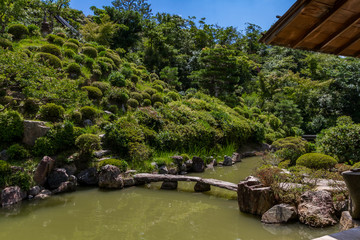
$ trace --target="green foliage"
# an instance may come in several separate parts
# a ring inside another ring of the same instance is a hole
[[[28,30],[30,36],[36,36],[36,37],[40,36],[41,32],[40,34],[40,29],[37,25],[33,24],[31,24],[27,26]]]
[[[127,102],[128,105],[133,108],[137,108],[139,105],[139,103],[136,99],[130,98]]]
[[[53,103],[48,103],[46,104],[41,106],[40,109],[40,119],[47,121],[55,122],[60,121],[64,118],[64,115],[65,111],[63,107],[55,104]]]
[[[110,88],[111,87],[109,83],[105,82],[93,82],[92,85],[94,87],[96,87],[100,89],[102,93],[103,93],[107,92]]]
[[[64,43],[63,47],[69,49],[70,49],[77,53],[78,52],[78,48],[79,48],[77,44],[71,42],[67,42],[65,43]]]
[[[69,49],[66,49],[64,52],[64,56],[68,58],[73,59],[76,54],[73,50]]]
[[[69,42],[78,45],[76,46],[80,46],[80,42],[76,39],[71,38],[67,40]]]
[[[163,103],[163,99],[161,95],[159,94],[153,94],[151,100],[153,104],[154,102],[154,104],[158,102],[161,103]]]
[[[319,151],[323,153],[331,156],[339,160],[340,163],[349,162],[360,162],[360,151],[358,147],[360,143],[360,125],[356,124],[353,124],[349,121],[342,121],[346,119],[342,118],[338,120],[338,125],[325,130],[317,137],[316,142]]]
[[[62,37],[61,38],[59,34],[58,35],[59,37],[56,37],[53,41],[54,44],[59,46],[63,46],[65,43],[65,41]]]
[[[8,179],[8,185],[11,186],[18,186],[23,190],[28,190],[31,188],[32,184],[32,178],[29,173],[21,171],[18,171],[18,172],[11,174]]]
[[[142,143],[136,142],[133,142],[129,143],[129,155],[132,160],[136,162],[142,162],[147,161],[152,159],[153,152],[150,147]]]
[[[95,60],[91,58],[87,57],[84,59],[84,64],[87,68],[92,69],[93,69],[93,65],[95,64]]]
[[[137,92],[131,92],[130,94],[131,98],[132,98],[138,101],[139,103],[142,102],[143,98],[142,94]]]
[[[24,129],[23,122],[21,115],[17,112],[16,111],[8,110],[10,111],[0,112],[0,143],[10,143],[21,139],[23,136]]]
[[[109,75],[108,80],[112,85],[112,86],[121,87],[125,87],[126,85],[126,80],[124,75],[120,72],[113,72]]]
[[[61,68],[62,66],[61,60],[57,57],[56,56],[49,53],[39,53],[35,55],[35,60],[43,64],[53,66],[51,67],[57,68]]]
[[[22,146],[18,144],[13,144],[15,145],[11,145],[7,150],[7,154],[9,158],[9,161],[20,161],[24,160],[29,157],[29,152]]]
[[[82,53],[87,56],[94,59],[97,58],[98,53],[96,49],[94,47],[86,46],[88,47],[84,47],[82,50]]]
[[[290,160],[290,165],[295,165],[298,158],[308,152],[308,142],[304,140],[303,140],[299,137],[289,137],[287,138],[279,139],[272,144],[272,146],[278,150],[274,154],[283,160]]]
[[[150,99],[144,99],[142,106],[145,107],[151,106],[151,104],[152,104]]]
[[[126,90],[119,88],[111,88],[109,92],[109,99],[116,104],[124,104],[128,101],[129,97],[128,92]]]
[[[0,38],[0,47],[4,48],[2,49],[7,49],[12,50],[13,46],[12,48],[12,42],[7,39],[4,38]]]
[[[97,117],[98,114],[96,109],[92,107],[88,106],[85,106],[80,109],[80,113],[82,114],[82,118],[84,119],[88,119],[93,120]]]
[[[176,92],[171,91],[167,93],[167,95],[171,100],[176,101],[180,101],[181,99],[181,98],[180,94],[176,93]]]
[[[100,149],[100,140],[99,136],[92,134],[82,134],[76,139],[75,144],[78,149],[79,147],[80,152],[85,153],[91,153],[96,150]]]
[[[56,147],[53,144],[53,140],[47,137],[39,137],[35,142],[35,144],[32,151],[35,156],[39,156],[41,157],[46,156],[50,156],[54,155],[56,151]]]
[[[12,24],[8,29],[8,33],[12,35],[15,40],[19,40],[23,38],[27,35],[29,34],[28,28],[22,24]]]
[[[48,45],[44,45],[40,48],[40,52],[48,53],[53,55],[59,58],[63,57],[62,56],[62,54],[60,48],[55,45],[51,44],[46,44]]]
[[[108,159],[101,161],[99,164],[99,168],[100,168],[107,165],[111,165],[119,168],[121,172],[126,172],[127,170],[128,165],[126,161],[122,160],[114,159]]]
[[[102,91],[98,88],[93,86],[86,86],[82,87],[82,90],[87,91],[88,95],[89,98],[92,99],[101,99],[103,95]]]
[[[3,176],[10,173],[11,171],[11,167],[6,161],[0,160],[0,176]]]
[[[70,78],[75,79],[79,78],[81,75],[82,74],[80,65],[76,63],[72,63],[68,65],[66,69],[66,72],[69,74]]]
[[[337,162],[333,157],[326,155],[318,153],[310,153],[303,155],[297,159],[296,164],[297,165],[303,166],[312,169],[330,169],[334,167],[337,163]]]

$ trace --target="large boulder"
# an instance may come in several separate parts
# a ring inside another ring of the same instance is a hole
[[[85,185],[98,185],[99,179],[99,175],[97,170],[94,166],[93,168],[89,168],[82,171],[77,175],[78,181],[80,184]]]
[[[25,120],[23,121],[24,127],[23,143],[30,146],[34,146],[35,145],[35,141],[39,138],[45,136],[50,129],[49,127],[45,126],[45,124],[44,122],[36,121]]]
[[[102,167],[99,175],[99,188],[116,189],[120,189],[124,187],[124,184],[120,169],[118,167],[110,165],[105,165],[107,166]]]
[[[41,187],[37,186],[32,187],[28,192],[28,195],[30,196],[34,196],[33,197],[37,195],[41,192]]]
[[[335,225],[338,221],[336,217],[333,203],[331,194],[326,191],[307,191],[301,196],[300,203],[298,207],[299,220],[303,223],[312,227],[325,227]]]
[[[238,153],[233,153],[232,158],[233,163],[237,163],[243,161],[241,159],[241,155]]]
[[[52,191],[53,194],[56,194],[63,193],[76,191],[76,183],[73,181],[65,181],[67,182],[62,182],[58,188]]]
[[[167,167],[164,165],[160,167],[159,168],[158,173],[161,174],[168,174],[168,172],[169,172]]]
[[[192,162],[192,166],[191,171],[196,173],[200,173],[205,171],[205,165],[204,160],[199,157],[193,157]]]
[[[47,180],[47,184],[50,190],[52,190],[56,189],[60,187],[62,183],[67,182],[69,179],[69,177],[65,169],[61,168],[56,168],[58,169],[54,169],[50,174]]]
[[[123,179],[124,185],[124,187],[130,187],[135,186],[136,183],[133,177],[128,177]]]
[[[340,231],[345,231],[353,228],[360,227],[360,220],[354,220],[351,215],[349,211],[344,211],[341,216],[340,223]]]
[[[250,213],[256,215],[262,215],[272,207],[274,206],[276,202],[274,194],[270,187],[266,187],[262,185],[258,178],[251,176],[238,184],[238,203],[240,211],[247,213]]]
[[[40,162],[37,167],[33,178],[36,184],[41,185],[39,186],[44,186],[44,185],[46,182],[48,176],[53,169],[55,164],[55,161],[51,158],[47,156],[45,156]]]
[[[13,187],[8,187],[2,190],[1,195],[1,206],[3,207],[7,207],[18,203],[25,199],[27,195],[26,192],[22,191],[19,186],[11,186]]]
[[[44,189],[45,190],[42,190],[39,194],[34,197],[34,200],[43,200],[49,198],[52,194],[52,192],[48,190]]]
[[[269,224],[275,224],[286,223],[290,221],[295,220],[297,219],[297,215],[296,208],[287,204],[280,204],[274,206],[262,215],[262,219],[260,220],[264,223]]]

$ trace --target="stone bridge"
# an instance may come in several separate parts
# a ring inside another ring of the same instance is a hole
[[[134,174],[134,179],[137,184],[143,184],[155,182],[176,183],[180,181],[187,182],[194,182],[198,183],[195,186],[195,191],[199,192],[210,191],[210,186],[213,186],[225,189],[236,192],[238,188],[237,184],[219,180],[213,179],[206,179],[198,177],[179,175],[172,175],[152,174],[136,174],[135,176]]]

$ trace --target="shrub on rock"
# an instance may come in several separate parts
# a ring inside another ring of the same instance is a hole
[[[21,24],[12,24],[8,29],[8,33],[12,34],[15,40],[19,40],[23,38],[27,35],[29,34],[28,28],[25,25]]]
[[[107,165],[111,165],[119,168],[121,172],[126,172],[127,170],[128,165],[126,161],[122,160],[114,159],[108,159],[101,161],[99,164],[99,168],[100,168]]]
[[[47,44],[45,45],[40,48],[40,52],[47,53],[51,54],[58,57],[59,58],[63,57],[62,56],[60,48],[58,46],[51,44]]]
[[[65,111],[63,107],[55,104],[53,103],[48,103],[40,107],[40,119],[44,120],[45,121],[49,121],[54,122],[61,121],[63,118]]]
[[[330,156],[318,153],[311,153],[303,155],[296,160],[296,164],[302,166],[313,169],[330,169],[334,167],[337,163],[336,159]]]
[[[7,150],[7,154],[9,158],[10,161],[20,161],[25,159],[29,157],[29,152],[22,146],[18,144],[13,144],[15,145],[11,145]]]

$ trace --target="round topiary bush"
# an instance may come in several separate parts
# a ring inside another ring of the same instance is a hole
[[[71,38],[66,41],[76,44],[78,46],[80,46],[80,42],[78,40]]]
[[[53,103],[48,103],[40,107],[40,119],[44,120],[45,121],[49,121],[53,122],[62,121],[63,119],[64,113],[65,111],[63,107],[55,104]]]
[[[9,158],[9,161],[20,161],[24,160],[29,157],[29,152],[22,146],[18,144],[14,144],[8,148],[6,152]]]
[[[12,44],[12,42],[7,39],[1,38],[0,39],[0,47],[4,49],[12,50],[13,49]]]
[[[129,97],[129,96],[128,92],[124,89],[118,88],[111,88],[109,92],[109,97],[110,101],[111,101],[117,104],[124,104],[128,101]]]
[[[10,173],[11,171],[11,167],[6,161],[0,160],[0,176],[2,176]]]
[[[91,70],[91,68],[92,70],[95,63],[95,60],[91,58],[87,57],[86,56],[84,60],[84,65],[89,69]]]
[[[130,94],[131,98],[136,99],[139,103],[142,102],[143,98],[141,93],[135,92],[131,92]]]
[[[31,114],[36,114],[38,112],[39,108],[39,100],[34,98],[29,98],[25,100],[23,108],[25,113],[28,114],[33,115]]]
[[[70,59],[73,59],[76,53],[72,50],[70,49],[66,49],[64,52],[64,56]]]
[[[152,104],[150,99],[144,99],[142,106],[145,107],[151,106],[151,104]]]
[[[104,46],[100,45],[96,47],[96,49],[99,53],[107,50],[106,49]]]
[[[91,153],[95,150],[96,150],[100,149],[101,145],[100,137],[98,135],[90,134],[83,134],[78,137],[75,142],[76,147],[78,147],[81,153],[82,152]]]
[[[135,75],[132,75],[130,79],[131,81],[131,82],[135,83],[135,84],[139,82],[139,77]]]
[[[57,57],[49,53],[39,53],[35,55],[35,60],[43,64],[51,66],[55,68],[61,68],[62,66],[61,60]]]
[[[92,99],[101,99],[103,95],[102,91],[98,88],[93,86],[86,86],[82,87],[82,90],[87,91],[88,95],[89,98]]]
[[[75,44],[71,42],[68,42],[64,43],[63,47],[69,49],[73,50],[74,52],[78,52],[78,45]]]
[[[9,33],[14,36],[12,37],[16,40],[19,40],[23,38],[27,35],[29,34],[28,28],[25,25],[21,24],[13,24],[15,25],[11,25],[8,29],[8,33]]]
[[[61,37],[60,36],[56,37],[53,41],[53,43],[59,46],[63,46],[65,42],[65,40]]]
[[[109,90],[111,86],[110,85],[109,83],[105,82],[94,82],[93,81],[92,86],[99,88],[103,93]]]
[[[179,94],[175,92],[171,91],[167,93],[167,98],[168,96],[171,100],[176,101],[180,101],[181,99],[181,98],[180,94]]]
[[[39,36],[41,35],[40,30],[40,29],[37,25],[33,24],[31,24],[27,26],[28,31],[30,36]]]
[[[154,94],[153,96],[152,94],[152,99],[151,99],[154,104],[158,102],[161,103],[163,103],[163,99],[161,95],[159,94]]]
[[[151,81],[154,81],[159,80],[159,76],[155,73],[151,73],[150,76]]]
[[[126,81],[125,77],[122,73],[118,72],[113,72],[109,75],[108,80],[111,84],[112,86],[121,87],[125,87],[126,85]]]
[[[98,166],[100,167],[98,168],[100,168],[107,165],[111,165],[119,168],[121,172],[126,172],[127,170],[128,165],[126,161],[122,160],[114,159],[108,159],[101,161]]]
[[[163,103],[159,102],[155,102],[154,104],[154,108],[158,108],[156,109],[163,107]]]
[[[66,69],[66,71],[69,75],[70,78],[75,79],[79,78],[79,75],[80,77],[82,73],[81,72],[81,68],[79,64],[75,63],[71,63]]]
[[[136,99],[130,98],[127,103],[129,106],[133,108],[137,108],[139,105],[139,103]]]
[[[70,116],[70,121],[78,125],[80,125],[82,122],[82,116],[81,112],[77,111],[75,111],[71,113]]]
[[[151,96],[157,93],[158,92],[154,89],[152,88],[149,88],[145,89],[145,92]]]
[[[84,106],[86,107],[82,107],[80,110],[83,119],[87,119],[94,120],[97,116],[97,110],[94,108],[90,106]]]
[[[336,159],[330,156],[318,153],[310,153],[300,156],[296,162],[296,165],[298,165],[313,169],[330,169],[334,167],[337,163]]]
[[[79,54],[80,55],[76,54],[73,58],[75,61],[75,62],[80,64],[81,63],[84,61],[85,55]]]
[[[23,137],[24,128],[23,124],[23,120],[21,116],[17,111],[11,111],[0,112],[0,143],[8,143],[19,140]]]
[[[162,86],[160,85],[154,85],[153,88],[157,90],[159,92],[163,92],[164,90]]]
[[[47,44],[45,45],[40,48],[40,52],[47,53],[57,56],[59,58],[63,57],[62,56],[60,48],[58,46],[51,44]]]
[[[98,54],[97,50],[93,47],[87,46],[88,47],[84,47],[82,50],[82,53],[87,56],[94,59],[97,58]]]
[[[144,92],[142,94],[141,92],[142,96],[143,99],[147,99],[151,100],[151,97],[148,93]]]

